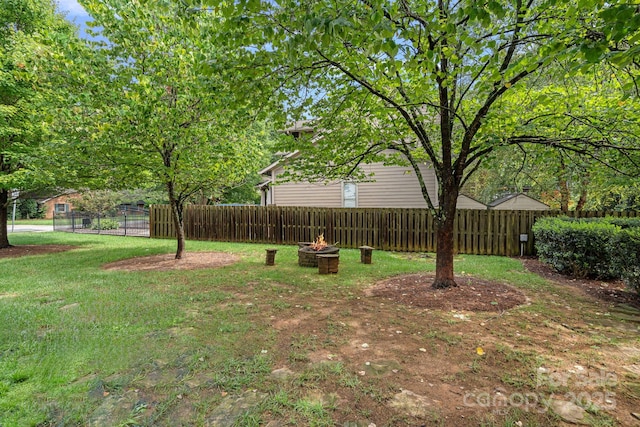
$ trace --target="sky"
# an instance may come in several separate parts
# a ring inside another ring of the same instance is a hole
[[[57,0],[58,5],[58,9],[62,12],[66,13],[66,18],[70,21],[77,25],[80,29],[80,36],[89,38],[86,34],[86,22],[91,19],[88,14],[78,2],[77,0]]]
[[[75,0],[58,0],[57,2],[60,10],[63,11],[68,12],[68,17],[70,18],[74,17],[81,16],[87,17],[87,14],[80,4]]]

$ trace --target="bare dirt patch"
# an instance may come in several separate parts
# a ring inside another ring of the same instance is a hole
[[[459,277],[455,279],[459,286],[446,289],[434,289],[431,285],[434,279],[434,274],[410,274],[391,278],[384,281],[367,290],[366,295],[385,298],[391,301],[415,307],[435,309],[470,311],[489,311],[500,312],[517,306],[526,302],[526,297],[522,292],[510,286],[500,283],[468,277]]]
[[[566,286],[577,288],[589,296],[608,303],[619,304],[626,304],[640,309],[640,296],[635,292],[628,289],[621,280],[611,281],[606,281],[575,278],[558,273],[549,266],[541,262],[535,258],[524,258],[522,261],[525,268],[529,271],[556,283]]]
[[[107,264],[102,267],[106,270],[143,271],[194,270],[216,268],[232,264],[240,260],[239,256],[227,253],[217,252],[188,252],[180,259],[176,260],[174,254],[164,254],[126,259]]]
[[[244,288],[231,284],[214,288],[233,294],[233,305],[223,301],[213,307],[216,311],[235,310],[236,315],[244,310],[251,326],[237,346],[245,359],[256,353],[269,359],[274,374],[264,380],[288,399],[287,403],[259,413],[263,425],[309,425],[316,412],[301,416],[306,404],[327,415],[322,425],[367,425],[410,426],[434,425],[450,427],[488,425],[524,425],[565,426],[548,406],[550,398],[571,401],[579,396],[592,400],[601,412],[598,425],[634,426],[639,388],[638,377],[629,377],[628,368],[635,368],[638,359],[637,332],[618,328],[618,319],[605,324],[593,321],[604,315],[598,293],[582,295],[582,289],[608,289],[614,284],[595,281],[577,281],[557,275],[536,261],[527,259],[524,266],[557,284],[551,292],[538,292],[465,276],[457,277],[458,287],[445,290],[431,289],[433,274],[413,274],[390,278],[361,291],[337,286],[331,290],[308,289],[274,282],[248,282]],[[225,407],[241,408],[245,393],[263,393],[251,383],[249,390],[225,388],[226,379],[208,356],[196,358],[190,353],[178,362],[160,364],[128,388],[135,391],[135,400],[127,401],[132,392],[123,390],[121,407],[129,411],[135,404],[158,425],[197,424],[197,420],[230,425],[217,420]],[[216,252],[193,252],[177,262],[171,254],[123,260],[105,267],[132,270],[154,270],[212,268],[236,262],[238,256]],[[189,322],[166,331],[172,342],[189,335],[199,336],[205,349],[215,349],[218,339],[225,339],[226,329],[211,329],[199,314],[212,309],[211,301],[192,298],[184,313]],[[98,415],[115,400],[116,392],[96,411]],[[602,376],[618,378],[610,383],[601,383]],[[197,406],[215,408],[197,414]],[[609,402],[599,397],[611,392]],[[529,299],[535,304],[518,308]],[[563,285],[571,285],[570,292],[563,292]],[[226,327],[241,325],[230,320]],[[175,390],[174,399],[167,390]]]
[[[0,249],[0,259],[9,258],[14,258],[26,256],[47,254],[68,251],[76,248],[76,246],[66,245],[58,245],[52,244],[50,245],[25,245],[13,246],[6,248]]]
[[[585,326],[599,309],[599,302],[591,297],[565,300],[562,296],[518,290],[496,282],[488,282],[468,277],[457,278],[459,287],[447,291],[430,289],[431,274],[394,277],[358,294],[327,298],[312,294],[282,294],[291,309],[270,311],[269,304],[261,304],[255,312],[256,322],[269,321],[278,334],[272,355],[275,368],[290,370],[300,383],[314,377],[313,390],[327,397],[334,393],[339,396],[331,415],[334,425],[435,425],[452,427],[486,425],[533,425],[566,426],[550,410],[550,398],[570,401],[580,394],[600,408],[600,425],[634,426],[636,395],[637,380],[627,379],[623,367],[638,359],[622,357],[615,343],[633,337],[632,333],[596,323]],[[583,384],[577,371],[594,377],[604,373],[619,378],[616,383]],[[544,303],[531,311],[522,308],[506,309],[506,304],[521,305],[528,298]],[[558,392],[545,374],[562,379],[565,388]],[[330,375],[323,366],[341,366],[341,373]],[[275,414],[265,414],[265,421],[282,422]],[[612,392],[612,401],[597,400],[605,392]],[[511,296],[497,305],[490,303],[506,293]],[[520,396],[532,397],[526,405],[516,399]],[[475,305],[474,297],[485,303]],[[291,393],[301,391],[292,386]]]

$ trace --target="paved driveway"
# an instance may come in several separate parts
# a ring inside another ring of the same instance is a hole
[[[13,232],[48,232],[53,231],[53,225],[19,225],[17,224],[13,226]],[[9,223],[6,228],[10,234],[12,231],[12,225]]]

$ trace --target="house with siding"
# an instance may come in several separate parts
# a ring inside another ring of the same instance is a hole
[[[259,172],[263,179],[262,183],[258,186],[261,192],[261,205],[324,207],[339,208],[427,208],[415,171],[409,166],[387,165],[380,163],[363,164],[359,166],[363,175],[372,177],[370,181],[359,182],[351,180],[328,182],[289,181],[282,178],[287,160],[297,157],[301,154],[297,151],[285,154],[281,160],[276,161]],[[437,191],[437,181],[434,169],[426,163],[420,165],[421,173],[431,199],[436,208],[438,204]],[[314,128],[306,121],[298,121],[283,132],[297,138],[304,134],[314,133]],[[474,209],[487,210],[486,205],[466,195],[459,195],[457,205],[457,209]]]
[[[544,203],[529,196],[523,193],[515,193],[507,195],[489,203],[488,208],[492,210],[532,210],[541,211],[550,210],[550,207]]]
[[[259,186],[261,193],[261,205],[330,207],[337,208],[427,208],[427,204],[423,197],[419,183],[412,168],[408,166],[385,165],[381,163],[364,164],[360,166],[362,173],[372,177],[372,181],[360,182],[345,180],[327,183],[317,182],[294,182],[283,180],[281,175],[285,172],[284,159],[273,163],[259,172],[265,178]],[[437,182],[435,172],[426,163],[420,166],[423,178],[433,202],[437,207]],[[488,209],[485,205],[465,195],[461,195],[458,199],[458,209]],[[299,155],[297,152],[284,157],[289,158]]]

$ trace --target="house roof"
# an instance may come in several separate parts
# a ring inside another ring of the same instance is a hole
[[[291,127],[282,130],[283,133],[292,134],[290,133],[299,132],[312,132],[314,131],[314,127],[309,125],[313,122],[310,120],[298,120],[300,121],[295,121]]]
[[[309,125],[313,123],[313,120],[299,120],[295,121],[291,127],[284,129],[281,132],[288,134],[299,133],[312,133],[315,131],[315,127]],[[259,176],[270,172],[277,167],[284,161],[288,159],[296,157],[300,154],[299,149],[289,153],[281,153],[285,154],[278,160],[258,172]],[[319,134],[316,134],[311,141],[314,142],[323,137]]]
[[[50,201],[56,198],[67,195],[75,194],[80,193],[76,190],[68,189],[70,190],[65,190],[64,192],[57,194],[56,195],[47,197],[43,199],[37,199],[37,203],[45,203]]]
[[[519,193],[512,193],[495,200],[489,203],[488,206],[493,207],[503,203],[516,197]]]
[[[524,193],[512,193],[493,201],[488,204],[489,207],[495,207],[519,196],[524,197],[531,200],[546,206],[549,207],[546,204],[532,197],[531,197]]]
[[[299,151],[297,149],[295,152],[289,153],[285,155],[280,159],[274,162],[265,168],[259,171],[258,174],[261,175],[265,174],[272,171],[274,169],[279,166],[282,161],[293,157],[298,155]]]
[[[472,197],[465,193],[460,193],[459,196],[462,196],[467,198],[473,201],[486,206],[486,204]]]
[[[272,180],[270,179],[265,181],[264,181],[257,185],[256,187],[259,189],[263,189],[268,187],[272,182]]]

